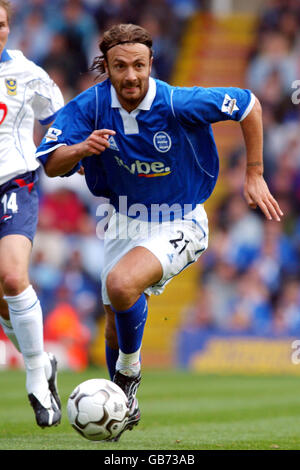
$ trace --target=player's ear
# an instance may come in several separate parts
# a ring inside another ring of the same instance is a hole
[[[153,56],[150,57],[149,65],[150,69],[150,74],[151,72],[153,61]]]

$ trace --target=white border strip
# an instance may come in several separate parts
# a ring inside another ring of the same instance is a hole
[[[53,152],[54,150],[62,146],[64,146],[68,145],[64,143],[60,143],[55,146],[48,149],[44,151],[38,152],[35,154],[35,157],[38,158],[41,156],[46,154],[49,153]]]
[[[251,98],[249,104],[243,114],[239,121],[240,122],[244,120],[250,112],[252,109],[255,103],[255,98],[256,98],[254,94],[252,92],[251,94]]]

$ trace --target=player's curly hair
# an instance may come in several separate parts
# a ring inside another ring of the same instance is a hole
[[[7,15],[8,23],[10,24],[12,16],[13,10],[11,2],[8,0],[0,0],[0,7],[1,7],[6,11]]]
[[[140,26],[132,24],[120,24],[112,26],[109,30],[107,30],[104,34],[99,44],[99,48],[102,53],[100,56],[96,56],[90,69],[91,71],[95,70],[99,72],[99,76],[105,74],[104,60],[107,60],[107,52],[113,47],[120,44],[131,43],[140,43],[146,45],[149,49],[151,58],[153,54],[152,45],[152,38],[150,34],[147,30]]]

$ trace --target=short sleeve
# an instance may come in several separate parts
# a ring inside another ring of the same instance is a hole
[[[43,139],[36,152],[36,156],[44,164],[51,153],[57,148],[63,145],[73,145],[86,139],[95,129],[95,112],[94,108],[84,96],[80,95],[71,101],[59,111],[54,122],[48,130]]]
[[[41,124],[45,125],[48,124],[54,120],[57,112],[60,109],[64,106],[64,101],[63,96],[59,88],[43,69],[36,67],[37,73],[36,78],[31,81],[30,85],[33,90],[33,96],[32,107],[34,112],[35,118],[39,120]]]
[[[172,107],[175,117],[183,123],[187,125],[194,126],[201,124],[206,125],[221,121],[228,120],[242,121],[251,110],[255,101],[255,97],[249,90],[233,87],[219,87],[205,88],[201,87],[183,88],[178,87],[173,89],[172,98]]]

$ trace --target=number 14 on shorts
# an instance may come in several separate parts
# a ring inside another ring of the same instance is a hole
[[[17,195],[16,192],[13,192],[9,194],[4,194],[4,195],[1,200],[1,202],[3,206],[3,211],[4,215],[9,209],[12,213],[17,213],[18,211],[17,199]]]

